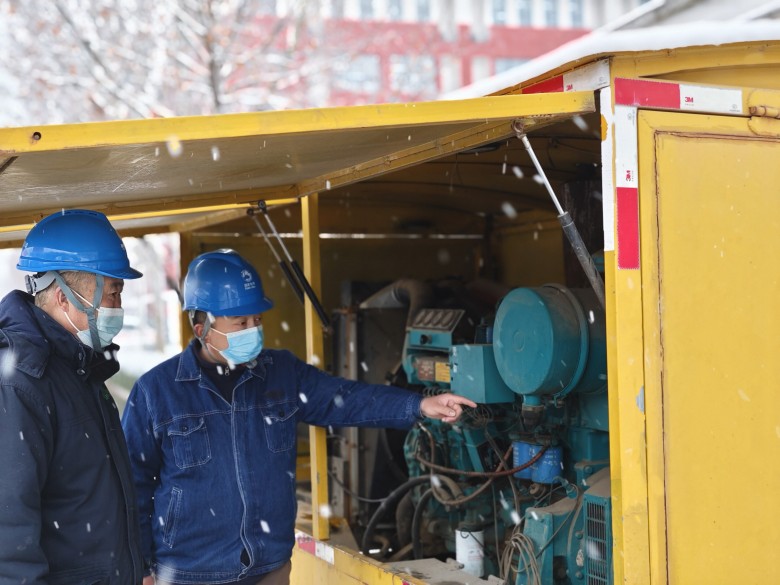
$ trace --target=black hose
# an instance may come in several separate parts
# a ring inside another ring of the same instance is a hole
[[[379,521],[390,508],[409,490],[416,486],[430,481],[430,476],[420,476],[410,479],[390,493],[372,516],[367,526],[362,539],[361,551],[367,555],[372,541],[373,533]]]
[[[411,532],[412,536],[413,552],[413,559],[419,559],[423,558],[423,553],[420,535],[422,519],[423,514],[428,501],[433,495],[433,488],[430,488],[423,493],[418,503],[414,513]]]

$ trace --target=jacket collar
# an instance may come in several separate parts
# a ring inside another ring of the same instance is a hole
[[[201,369],[196,356],[196,352],[200,351],[200,342],[194,338],[180,355],[176,377],[176,381],[188,381],[199,380],[201,377]],[[266,379],[267,367],[273,364],[273,358],[267,351],[263,350],[256,360],[257,362],[253,368],[245,368],[251,375],[262,380]]]
[[[58,355],[72,366],[75,371],[81,370],[84,374],[103,382],[118,371],[119,365],[115,359],[106,359],[103,352],[96,352],[79,342],[76,337],[66,330],[49,315],[34,304],[34,298],[27,293],[16,290],[8,294],[0,303],[0,348],[7,347],[14,356],[16,369],[35,378],[41,378],[52,355]],[[119,347],[113,344],[105,351],[113,356]]]

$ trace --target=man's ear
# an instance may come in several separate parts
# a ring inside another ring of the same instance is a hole
[[[57,307],[63,308],[66,312],[70,304],[67,297],[61,287],[57,286],[54,291],[54,293],[52,296]]]
[[[197,323],[193,325],[193,331],[196,337],[199,339],[201,338],[203,331],[204,325],[200,323]]]

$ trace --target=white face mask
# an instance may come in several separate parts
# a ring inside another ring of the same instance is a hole
[[[102,349],[111,344],[115,336],[121,331],[123,324],[124,310],[121,308],[100,307],[97,312],[96,325],[101,348],[94,348],[91,336],[89,329],[83,330],[78,329],[64,310],[63,311],[68,321],[77,331],[77,336],[82,343],[94,349]],[[91,307],[94,306],[77,292],[72,291]]]

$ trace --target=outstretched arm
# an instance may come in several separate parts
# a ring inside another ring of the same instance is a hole
[[[425,416],[429,418],[439,419],[445,422],[451,423],[457,421],[461,414],[463,405],[475,408],[476,404],[467,398],[450,393],[440,394],[441,395],[430,396],[423,399],[420,406],[421,413]]]

